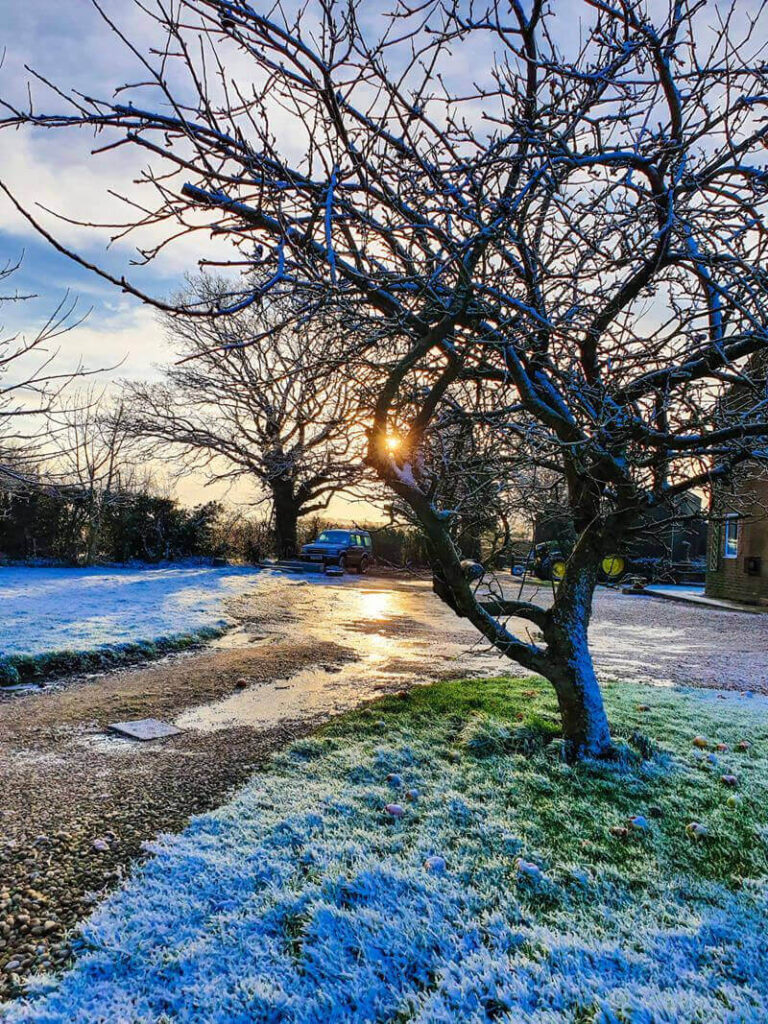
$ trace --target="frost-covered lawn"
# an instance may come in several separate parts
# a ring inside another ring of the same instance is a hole
[[[8,1009],[8,1021],[321,1024],[379,1022],[547,1024],[601,1022],[765,1022],[768,1017],[767,883],[768,721],[762,699],[614,685],[606,693],[617,735],[631,741],[624,764],[567,766],[559,760],[549,688],[528,681],[452,682],[421,689],[345,717],[276,758],[225,808],[194,820],[181,836],[167,838],[123,890],[110,898],[85,928],[85,949],[73,970],[59,983],[41,984],[31,1003]],[[697,734],[729,746],[728,751],[700,750],[691,743]],[[707,834],[694,839],[685,828],[694,821],[706,826]],[[720,778],[737,775],[735,790]]]
[[[153,639],[158,636],[192,632],[198,629],[218,625],[224,616],[223,602],[226,597],[239,594],[256,586],[257,572],[248,569],[176,566],[158,568],[92,569],[0,567],[0,655],[33,654],[64,649],[91,649],[102,645]]]

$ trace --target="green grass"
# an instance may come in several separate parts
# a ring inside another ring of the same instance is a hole
[[[564,764],[552,691],[542,680],[444,682],[380,701],[340,718],[277,754],[222,808],[192,820],[182,835],[160,839],[151,858],[86,922],[78,963],[59,983],[42,981],[30,1004],[16,1003],[7,1013],[9,1024],[89,1024],[97,1019],[206,1024],[258,1021],[286,1024],[726,1024],[764,1024],[768,1019],[768,757],[766,702],[757,698],[616,684],[604,689],[620,757],[609,763]],[[691,743],[695,735],[731,746],[712,767]],[[706,824],[709,833],[698,840],[685,831],[692,820]],[[648,830],[623,832],[637,813],[648,818]],[[737,775],[738,805],[720,776]],[[741,739],[752,743],[744,753],[733,749]],[[395,802],[403,809],[397,817],[386,811]]]
[[[375,744],[383,732],[415,733],[433,749],[435,760],[458,775],[453,785],[471,792],[492,788],[494,803],[503,802],[508,822],[527,847],[539,848],[553,866],[576,862],[617,868],[629,885],[648,884],[678,871],[733,886],[768,873],[768,715],[748,699],[732,695],[721,701],[712,693],[612,683],[603,687],[614,738],[626,754],[619,764],[590,761],[570,766],[560,757],[558,712],[553,692],[546,680],[485,680],[453,681],[412,690],[407,698],[389,698],[331,724],[321,734],[331,739]],[[620,828],[636,813],[648,817],[650,831],[622,837],[610,832],[612,826]],[[708,835],[697,842],[685,828],[694,821],[706,824]],[[739,784],[733,790],[720,781],[723,774],[736,774]],[[691,742],[698,735],[710,740],[710,748],[701,752]],[[751,750],[739,753],[735,745],[746,739]],[[727,752],[713,751],[719,741],[730,746]],[[719,764],[710,766],[707,753],[715,753]],[[497,735],[501,729],[510,736],[506,742]],[[727,802],[733,794],[738,798],[735,807]]]

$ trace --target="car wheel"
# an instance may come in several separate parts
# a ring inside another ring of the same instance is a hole
[[[369,561],[367,557],[363,556],[357,568],[357,572],[361,575],[366,573],[369,567]]]
[[[343,574],[347,569],[347,557],[343,554],[338,557],[338,565]]]

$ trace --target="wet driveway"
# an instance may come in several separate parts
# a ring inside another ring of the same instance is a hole
[[[417,683],[450,676],[522,675],[524,671],[491,649],[470,625],[458,618],[434,596],[428,581],[412,579],[295,577],[265,574],[254,593],[232,600],[228,609],[242,624],[220,643],[226,647],[268,645],[287,641],[332,641],[346,652],[346,660],[306,667],[285,678],[254,683],[221,701],[188,709],[175,720],[181,728],[214,731],[244,724],[261,729],[282,722],[335,714],[381,693]],[[600,589],[596,596],[591,635],[593,653],[601,678],[768,692],[768,616],[729,612]],[[552,600],[549,587],[526,588],[524,597],[547,603]],[[518,619],[510,624],[523,636],[532,638],[530,624]],[[509,596],[518,596],[520,584],[508,577],[504,587]]]

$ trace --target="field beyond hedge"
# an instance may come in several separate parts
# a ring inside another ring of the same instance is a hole
[[[381,701],[341,718],[272,759],[224,808],[194,819],[184,833],[159,841],[145,865],[85,925],[81,956],[63,980],[40,980],[28,1003],[7,1006],[7,1021],[228,1022],[473,1024],[491,1020],[509,1024],[699,1022],[764,1022],[768,1017],[768,944],[764,941],[768,895],[768,715],[762,698],[614,684],[605,691],[621,755],[615,763],[562,763],[554,704],[544,682],[504,680],[445,682]]]

